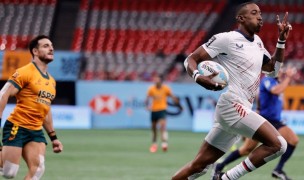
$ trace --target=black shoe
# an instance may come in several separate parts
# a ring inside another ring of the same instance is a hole
[[[215,172],[223,172],[221,171],[225,168],[224,167],[221,163],[216,163],[215,166],[214,170],[215,168]]]
[[[220,163],[215,163],[212,165],[211,178],[212,180],[214,176],[217,176],[215,175],[221,173],[223,168],[222,168]]]
[[[212,178],[212,180],[221,180],[222,175],[224,175],[224,173],[222,172],[215,172],[215,173]]]
[[[288,177],[284,171],[280,170],[274,170],[272,173],[272,177],[277,178],[283,180],[292,180],[292,179]]]

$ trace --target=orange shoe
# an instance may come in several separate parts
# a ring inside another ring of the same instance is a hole
[[[158,147],[157,144],[152,144],[150,148],[150,152],[153,153],[157,152]]]
[[[163,152],[166,152],[168,149],[168,143],[164,142],[162,144],[162,148]]]

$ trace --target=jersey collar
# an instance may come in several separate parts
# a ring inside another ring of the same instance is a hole
[[[35,62],[32,62],[41,75],[43,78],[48,79],[49,79],[49,77],[48,73],[44,74],[43,74],[36,64]]]
[[[243,33],[238,29],[234,31],[238,32],[244,36],[248,41],[253,42],[254,41],[254,37],[252,38]]]

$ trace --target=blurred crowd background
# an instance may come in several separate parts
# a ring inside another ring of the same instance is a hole
[[[247,1],[233,0],[100,0],[0,0],[0,50],[4,51],[22,49],[26,49],[28,41],[33,37],[39,34],[44,34],[50,36],[54,44],[56,50],[64,50],[74,52],[81,52],[81,62],[78,79],[86,80],[147,81],[151,81],[151,77],[156,73],[165,75],[166,81],[179,82],[192,81],[185,72],[183,65],[183,61],[192,51],[205,42],[215,33],[236,29],[234,14],[237,4]],[[285,64],[289,64],[297,68],[297,76],[292,84],[302,84],[304,80],[304,35],[304,0],[254,0],[261,8],[264,21],[264,26],[259,34],[268,50],[273,53],[278,36],[276,24],[276,17],[277,13],[282,19],[285,12],[289,12],[289,22],[294,26],[286,45]]]

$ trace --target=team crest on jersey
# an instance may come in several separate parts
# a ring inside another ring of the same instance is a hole
[[[41,85],[41,79],[37,79],[39,80],[34,84],[37,85]]]
[[[13,77],[14,79],[18,77],[20,75],[18,74],[20,73],[16,72],[12,75],[12,79]]]
[[[236,43],[236,49],[238,50],[239,49],[243,49],[244,44],[243,46],[243,44],[240,45]]]

